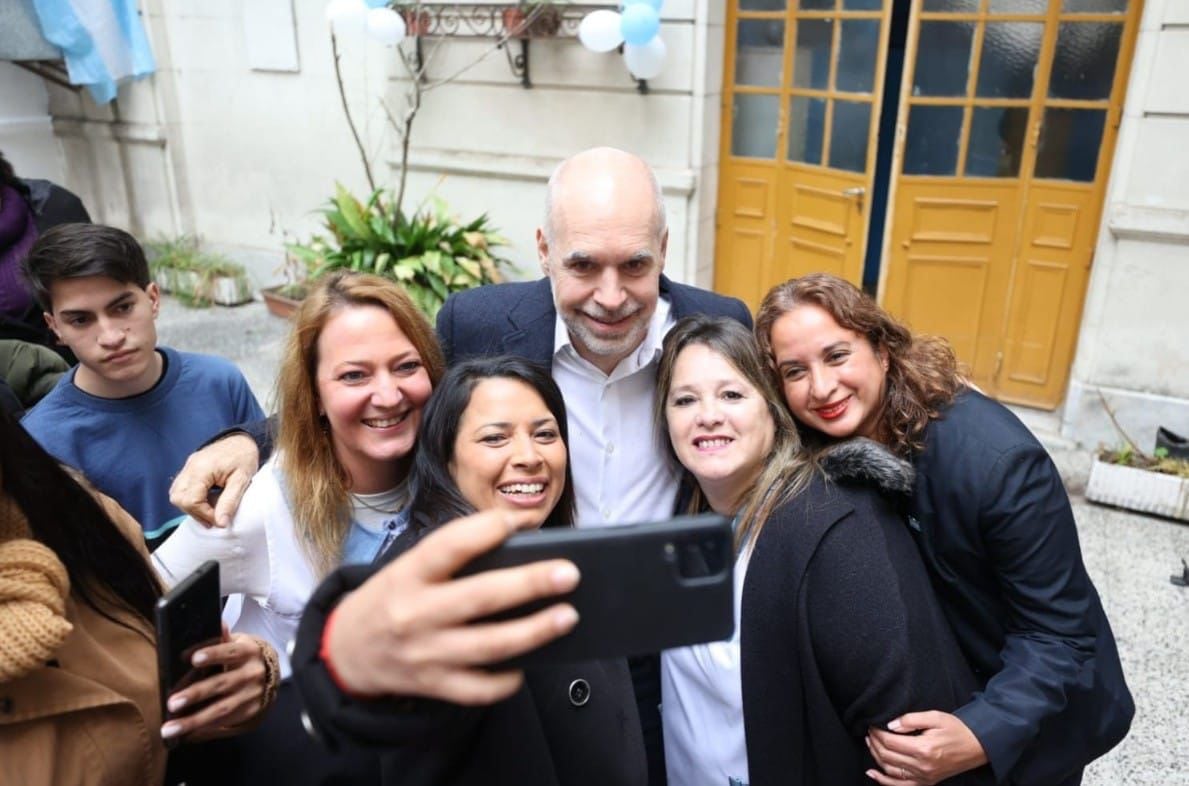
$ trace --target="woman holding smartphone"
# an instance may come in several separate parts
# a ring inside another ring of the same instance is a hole
[[[571,606],[556,606],[515,622],[460,625],[498,610],[494,600],[480,601],[466,590],[481,581],[520,583],[526,573],[504,570],[457,580],[439,607],[416,624],[407,602],[394,591],[400,556],[408,556],[457,525],[437,529],[450,520],[479,511],[498,511],[521,528],[572,526],[574,500],[566,444],[566,414],[561,394],[547,371],[521,359],[505,357],[462,362],[448,370],[426,408],[410,482],[414,493],[405,518],[408,526],[374,567],[341,569],[316,591],[303,618],[294,655],[295,673],[315,729],[330,741],[368,744],[384,749],[384,782],[408,784],[646,784],[647,772],[636,706],[626,662],[621,659],[535,667],[521,676],[514,672],[482,674],[481,665],[514,654],[499,634],[520,625],[521,642],[562,634],[578,620]],[[571,563],[537,565],[539,595],[573,588],[578,577]],[[403,678],[453,645],[461,661],[422,671],[418,680]],[[437,569],[438,575],[450,575],[465,562],[455,559]],[[418,638],[423,626],[447,630]]]
[[[153,611],[162,589],[149,564],[140,526],[113,501],[84,485],[54,460],[6,413],[0,411],[0,693],[5,710],[0,713],[0,763],[5,781],[33,786],[63,783],[162,784],[168,755],[162,737],[189,741],[234,733],[267,709],[275,691],[276,655],[266,643],[241,633],[194,653],[206,663],[223,667],[223,671],[169,697],[192,708],[208,700],[207,706],[162,724]]]
[[[229,528],[210,528],[190,518],[152,555],[160,573],[174,584],[208,559],[220,562],[222,594],[243,593],[243,607],[232,628],[260,635],[284,653],[295,634],[301,612],[319,580],[340,564],[371,563],[385,541],[401,530],[401,514],[409,500],[407,479],[424,406],[444,366],[432,328],[402,289],[390,281],[361,274],[335,273],[320,279],[296,313],[280,364],[278,451],[258,471]],[[377,765],[373,757],[335,756],[309,741],[301,731],[298,699],[291,683],[288,655],[281,655],[281,683],[277,705],[258,730],[228,746],[223,776],[248,784],[279,775],[287,783],[373,783]]]
[[[689,512],[709,510],[735,519],[737,630],[733,640],[666,651],[662,660],[665,750],[670,782],[684,786],[795,783],[804,786],[866,785],[871,760],[863,740],[867,729],[921,706],[957,707],[976,684],[942,615],[925,570],[897,509],[911,483],[911,468],[867,440],[843,446],[817,464],[807,455],[751,332],[732,320],[693,316],[680,321],[666,337],[658,371],[657,423],[694,486]],[[986,769],[955,778],[954,784],[991,783]]]
[[[1044,449],[1012,413],[968,385],[959,372],[951,347],[940,339],[916,336],[850,283],[829,275],[815,274],[781,284],[766,295],[756,321],[756,334],[779,377],[784,399],[808,441],[819,446],[861,435],[877,441],[916,467],[909,524],[964,653],[978,676],[980,692],[967,695],[957,709],[926,705],[871,730],[870,747],[879,765],[871,777],[885,786],[934,783],[988,762],[997,780],[1023,784],[1077,784],[1085,764],[1113,747],[1127,732],[1135,708],[1122,675],[1115,642],[1097,593],[1083,565],[1074,520],[1062,481]]]

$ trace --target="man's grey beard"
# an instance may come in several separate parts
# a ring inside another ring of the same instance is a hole
[[[573,341],[581,345],[592,354],[602,357],[624,356],[637,348],[643,341],[647,333],[649,325],[647,320],[634,321],[624,336],[617,338],[605,338],[594,334],[579,315],[563,314],[563,321]],[[613,312],[589,306],[583,307],[583,313],[601,320],[615,322],[640,313],[643,309],[642,305],[634,301]]]

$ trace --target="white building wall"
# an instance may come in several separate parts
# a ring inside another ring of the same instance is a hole
[[[322,0],[254,0],[256,19],[245,19],[245,4],[237,0],[141,1],[159,70],[153,78],[122,88],[114,106],[97,109],[85,95],[50,87],[54,128],[74,177],[66,177],[98,219],[122,226],[144,237],[196,232],[207,244],[243,260],[260,283],[278,278],[284,240],[307,236],[319,226],[317,210],[332,193],[336,179],[362,197],[367,183],[338,100]],[[524,89],[498,50],[460,77],[427,93],[413,132],[407,207],[435,190],[462,219],[484,212],[514,245],[508,252],[524,278],[538,275],[533,239],[549,174],[562,158],[593,145],[614,145],[640,154],[655,167],[665,195],[671,232],[667,272],[676,280],[709,284],[712,279],[714,205],[721,93],[723,0],[667,0],[661,34],[669,47],[666,69],[641,96],[617,53],[589,53],[573,37],[530,42],[531,89]],[[380,99],[399,115],[407,85],[394,55],[373,43],[340,41],[350,101],[380,184],[395,187],[399,157],[397,138],[388,128]],[[425,40],[426,53],[437,47],[428,73],[432,81],[454,73],[492,47],[493,39]]]
[[[41,78],[10,63],[0,62],[0,150],[13,166],[20,177],[48,179],[59,183],[62,179],[62,155],[52,133],[48,94]]]
[[[1189,90],[1185,90],[1185,76],[1189,71],[1189,3],[1184,0],[1146,0],[1105,207],[1062,424],[1062,435],[1088,446],[1122,442],[1106,414],[1099,391],[1140,449],[1151,450],[1157,424],[1189,435],[1189,146]]]

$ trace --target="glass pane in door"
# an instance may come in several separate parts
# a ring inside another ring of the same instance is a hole
[[[1014,107],[975,107],[973,111],[965,170],[966,176],[981,177],[1003,177],[1012,178],[1018,176],[1028,117],[1028,106]]]
[[[1065,13],[1123,13],[1127,11],[1128,0],[1064,0],[1061,11]]]
[[[877,54],[879,50],[880,20],[852,20],[841,21],[840,39],[835,89],[840,91],[862,93],[872,93],[875,78]]]
[[[990,22],[986,26],[978,77],[976,95],[982,98],[1030,98],[1032,91],[1034,75],[1044,33],[1044,22]]]
[[[882,10],[884,0],[843,0],[843,9],[853,11],[875,11]]]
[[[1035,14],[1045,14],[1048,6],[1048,0],[990,0],[988,11],[992,13]]]
[[[788,146],[788,160],[820,165],[822,159],[822,143],[824,132],[826,105],[825,99],[801,96],[793,96],[790,103]]]
[[[835,101],[831,133],[829,167],[862,173],[866,171],[871,107],[869,102]]]
[[[1124,25],[1117,23],[1070,22],[1060,24],[1049,89],[1049,97],[1090,100],[1102,100],[1109,98]]]
[[[783,63],[784,22],[779,20],[740,20],[737,26],[735,84],[780,87]]]
[[[961,107],[935,106],[913,106],[910,111],[905,148],[903,170],[905,174],[928,175],[955,175],[963,111]]]
[[[810,11],[835,10],[835,0],[799,0],[798,6],[801,10]]]
[[[830,19],[799,19],[796,24],[796,44],[793,68],[793,84],[797,87],[825,90],[829,89],[829,75],[834,21]]]
[[[784,11],[786,7],[785,0],[738,0],[739,4],[739,10],[744,11]]]
[[[926,12],[940,12],[963,13],[978,12],[979,0],[924,0],[922,10]]]
[[[970,63],[974,24],[967,22],[921,22],[916,65],[914,71],[913,96],[965,96]]]
[[[1045,112],[1037,153],[1036,177],[1089,182],[1094,180],[1106,116],[1106,110],[1096,110],[1048,108]]]
[[[750,157],[771,159],[775,157],[779,109],[779,95],[744,94],[736,93],[733,97],[731,152],[734,156]]]

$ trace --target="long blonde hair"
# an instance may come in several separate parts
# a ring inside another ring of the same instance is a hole
[[[334,273],[320,279],[294,315],[294,323],[283,352],[277,386],[279,418],[278,461],[284,478],[298,539],[321,575],[338,564],[349,525],[349,475],[334,453],[331,437],[320,414],[316,377],[318,362],[318,339],[328,320],[342,309],[367,305],[385,309],[419,354],[432,384],[436,386],[444,370],[443,356],[432,327],[404,291],[392,282],[369,274]]]
[[[667,446],[672,460],[677,461],[667,429],[666,404],[673,382],[674,367],[682,350],[691,345],[702,345],[723,357],[761,394],[773,421],[775,431],[773,445],[760,473],[743,495],[735,534],[736,548],[755,543],[764,524],[778,506],[788,501],[805,488],[816,469],[816,464],[802,446],[796,424],[787,409],[776,382],[774,374],[751,333],[741,324],[730,318],[695,315],[681,319],[665,337],[658,370],[654,414],[658,439]],[[683,474],[693,491],[687,512],[694,513],[706,511],[708,504],[694,477],[686,469]]]

